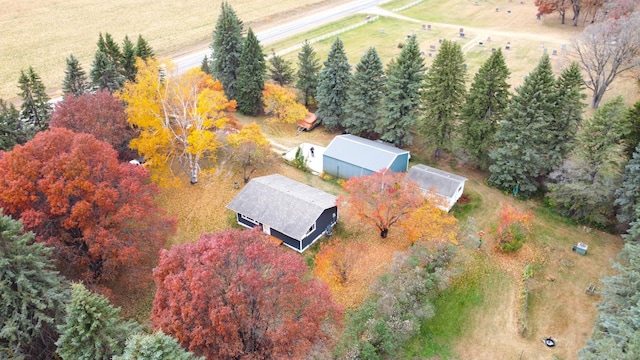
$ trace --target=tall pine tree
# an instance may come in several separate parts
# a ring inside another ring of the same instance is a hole
[[[619,274],[602,279],[603,286],[601,291],[602,299],[598,306],[598,316],[593,334],[584,348],[579,351],[578,355],[580,360],[599,360],[603,359],[632,360],[638,359],[640,352],[640,270],[640,239],[637,235],[640,223],[636,222],[628,234],[624,235],[626,243],[619,257],[619,261],[613,265]]]
[[[96,51],[90,74],[92,86],[95,90],[107,90],[113,93],[115,91],[121,89],[126,79],[118,70],[116,65],[106,54],[99,50]]]
[[[295,87],[300,90],[304,99],[305,108],[317,103],[315,99],[319,73],[321,66],[320,62],[313,48],[306,39],[298,55],[298,69],[296,75],[297,79]]]
[[[546,163],[548,173],[559,167],[567,156],[574,144],[574,138],[582,121],[583,108],[587,105],[582,102],[587,96],[581,92],[584,88],[584,80],[580,71],[580,67],[577,62],[572,62],[562,73],[556,82],[556,109],[553,118],[546,128],[548,135],[548,143],[546,147],[548,151]]]
[[[136,57],[139,57],[145,60],[151,58],[155,57],[154,51],[153,50],[146,40],[140,35],[139,34],[136,44],[135,49],[135,53]]]
[[[458,115],[464,102],[465,94],[466,69],[462,50],[459,44],[448,40],[443,40],[440,49],[426,75],[425,82],[425,89],[423,93],[424,117],[420,125],[420,130],[423,135],[433,141],[436,147],[435,155],[438,159],[441,150],[451,150]]]
[[[617,220],[626,227],[638,218],[634,210],[640,207],[640,146],[636,146],[636,150],[626,165],[621,186],[615,192],[616,199],[614,205],[618,208]]]
[[[269,75],[270,79],[279,85],[284,87],[290,85],[293,81],[295,76],[294,71],[292,67],[291,62],[278,55],[272,50],[272,55],[268,61],[269,65],[268,67]]]
[[[503,117],[506,111],[510,97],[508,80],[510,72],[506,65],[502,51],[499,47],[483,64],[475,76],[471,88],[466,97],[466,101],[461,110],[460,117],[461,122],[459,131],[461,147],[480,168],[487,169],[490,163],[489,153],[494,147],[494,137],[498,127],[498,123]]]
[[[176,360],[204,360],[203,358],[197,357],[191,353],[184,350],[175,339],[161,332],[157,332],[152,334],[137,334],[130,336],[126,342],[126,346],[122,355],[113,356],[113,360],[163,360],[167,359]]]
[[[383,116],[383,100],[386,92],[383,65],[381,60],[375,48],[370,46],[357,65],[349,88],[347,92],[348,100],[345,106],[345,117],[343,125],[347,133],[372,139],[379,138],[375,132],[375,126],[381,116]]]
[[[119,46],[113,38],[110,33],[105,33],[104,38],[101,33],[100,33],[98,43],[98,51],[103,52],[106,56],[114,65],[117,71],[120,72],[122,71],[121,61],[123,56]]]
[[[625,139],[625,151],[628,158],[630,158],[634,152],[639,142],[640,144],[640,101],[637,101],[633,106],[628,109],[627,116],[627,121],[629,125],[630,130]]]
[[[1,99],[0,100],[0,150],[7,151],[11,150],[16,144],[24,144],[29,138],[29,134],[20,120],[20,116],[19,112],[12,103],[8,103]]]
[[[85,71],[82,68],[80,64],[78,59],[72,54],[66,59],[66,66],[65,75],[62,86],[63,90],[63,94],[70,94],[77,97],[85,93],[88,89],[87,79]]]
[[[21,222],[4,215],[0,208],[0,293],[2,297],[0,304],[0,359],[16,359],[22,356],[31,359],[54,359],[56,350],[55,343],[58,337],[56,325],[62,317],[68,293],[66,281],[53,268],[51,257],[52,249],[34,241],[34,233],[25,233]]]
[[[51,115],[52,107],[49,102],[50,98],[46,93],[44,83],[31,66],[26,72],[21,71],[19,82],[20,93],[19,94],[23,101],[20,113],[21,119],[27,123],[27,130],[31,138],[35,133],[48,129],[49,121]]]
[[[125,36],[123,41],[122,50],[121,67],[122,65],[122,73],[126,80],[134,82],[137,70],[135,65],[136,57],[136,51],[135,47],[133,43],[128,36]]]
[[[211,62],[212,60],[211,71],[215,79],[219,79],[222,84],[226,95],[228,99],[237,99],[238,93],[238,89],[237,82],[239,73],[240,61],[243,45],[242,31],[243,25],[242,21],[239,19],[229,3],[225,1],[221,5],[221,11],[217,21],[213,35],[213,41],[211,45],[212,53]]]
[[[65,322],[59,325],[60,337],[56,343],[58,347],[58,354],[64,359],[90,360],[109,359],[116,355],[121,355],[124,351],[126,338],[135,333],[139,332],[139,325],[132,321],[125,321],[120,316],[120,309],[112,306],[107,299],[86,289],[81,283],[72,284],[71,299],[66,308]]]
[[[238,108],[244,115],[257,115],[262,109],[262,92],[264,89],[264,79],[266,75],[266,68],[265,57],[258,39],[250,27],[241,53],[239,71],[237,81],[237,96]]]
[[[344,48],[344,44],[340,38],[336,38],[333,43],[328,54],[328,57],[319,73],[316,97],[318,108],[316,114],[318,119],[330,130],[338,130],[343,128],[343,124],[345,105],[347,101],[347,90],[349,86],[351,77],[351,67],[348,61]]]
[[[495,136],[496,149],[489,153],[493,163],[489,168],[490,173],[489,184],[500,189],[517,193],[527,199],[539,190],[541,177],[547,174],[547,166],[545,162],[547,157],[547,151],[544,147],[548,144],[547,126],[552,121],[555,109],[555,80],[548,55],[545,54],[533,71],[526,76],[523,85],[518,88]]]
[[[614,212],[615,191],[619,184],[622,171],[622,165],[626,160],[622,143],[623,135],[629,130],[625,121],[625,109],[623,99],[619,97],[606,103],[597,110],[592,118],[585,121],[577,135],[576,144],[569,159],[561,169],[558,182],[548,184],[549,192],[549,203],[564,215],[576,221],[602,228],[613,224]]]
[[[387,69],[387,95],[384,101],[384,113],[376,125],[376,132],[381,135],[381,139],[399,146],[411,144],[413,140],[411,132],[417,123],[420,107],[421,97],[424,85],[425,66],[416,37],[412,35],[404,45],[398,58],[390,62]]]

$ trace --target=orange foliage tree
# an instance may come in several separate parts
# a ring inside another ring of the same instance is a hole
[[[352,241],[345,242],[338,238],[334,238],[329,242],[323,245],[315,256],[314,263],[314,275],[327,283],[332,291],[340,290],[350,279],[351,274],[357,259],[362,252],[366,251],[367,246],[363,243]]]
[[[240,168],[243,174],[244,183],[248,183],[251,177],[256,171],[267,168],[276,162],[278,158],[271,150],[270,143],[262,133],[258,124],[254,122],[244,126],[237,134],[230,134],[227,138],[227,143],[230,147],[230,158],[232,162]]]
[[[138,70],[135,82],[126,82],[117,96],[128,104],[126,109],[129,123],[140,131],[140,135],[131,141],[130,146],[144,156],[146,164],[152,172],[153,181],[165,180],[170,183],[175,177],[172,172],[174,163],[180,163],[189,175],[193,184],[198,183],[198,175],[207,171],[201,167],[201,161],[207,157],[209,165],[215,162],[216,151],[220,145],[215,131],[234,124],[233,113],[237,103],[227,100],[220,82],[198,69],[192,69],[181,75],[173,70],[171,64],[165,64],[164,70],[155,59],[142,60],[138,59],[136,66]]]
[[[49,131],[37,134],[34,139],[0,156],[0,207],[9,215],[22,221],[26,230],[35,232],[37,240],[55,249],[54,253],[60,270],[66,276],[92,285],[113,279],[127,270],[130,279],[139,278],[144,270],[138,265],[151,263],[156,257],[158,249],[163,246],[167,238],[174,230],[174,221],[162,216],[162,211],[153,203],[158,188],[149,182],[149,173],[144,168],[126,163],[119,163],[116,152],[109,144],[97,140],[90,134],[78,134],[62,128],[54,128]]]
[[[291,124],[307,117],[308,111],[305,106],[297,102],[295,93],[289,88],[283,87],[276,84],[265,84],[265,87],[263,91],[264,113],[272,116],[271,120]]]
[[[162,250],[158,267],[154,271],[157,291],[152,310],[152,322],[165,333],[174,337],[188,350],[207,359],[303,359],[314,348],[330,348],[328,330],[339,323],[343,311],[331,301],[328,288],[324,283],[308,275],[309,270],[303,259],[296,253],[283,250],[267,240],[259,230],[229,230],[213,234],[203,234],[198,242],[175,246],[170,251]]]
[[[449,242],[457,244],[456,238],[458,233],[457,219],[452,215],[437,206],[435,200],[427,199],[423,205],[410,213],[402,224],[406,237],[413,243],[420,240],[423,241]]]
[[[501,208],[499,222],[496,231],[496,236],[498,241],[497,245],[499,249],[505,252],[515,251],[522,247],[530,232],[534,216],[533,211],[524,211],[505,203]]]
[[[400,221],[408,214],[420,207],[425,200],[417,184],[412,181],[404,181],[405,173],[395,173],[387,169],[366,176],[354,177],[346,181],[342,188],[349,194],[339,196],[337,201],[339,205],[346,207],[350,213],[365,222],[377,227],[382,238],[386,238],[390,227]]]

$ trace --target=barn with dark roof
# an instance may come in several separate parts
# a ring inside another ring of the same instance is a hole
[[[336,136],[328,146],[323,155],[323,172],[337,178],[348,179],[352,177],[358,177],[363,176],[386,169],[389,169],[394,172],[407,172],[410,156],[409,151],[398,148],[389,143],[370,140],[348,134]]]
[[[335,196],[280,175],[276,174],[252,179],[234,198],[226,207],[235,212],[238,223],[248,228],[261,227],[263,232],[281,241],[286,245],[301,253],[305,250],[336,224],[338,215]]]

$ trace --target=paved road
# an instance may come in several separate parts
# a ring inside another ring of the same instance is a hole
[[[295,34],[300,33],[319,26],[379,5],[384,0],[356,0],[332,8],[291,22],[274,27],[256,34],[257,38],[263,45],[277,41]],[[211,50],[207,48],[196,52],[172,59],[176,65],[179,72],[183,72],[191,68],[199,67],[205,55],[210,56]]]

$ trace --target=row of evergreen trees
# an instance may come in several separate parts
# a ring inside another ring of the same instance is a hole
[[[120,48],[109,33],[105,33],[104,37],[100,33],[89,78],[76,57],[72,53],[66,60],[66,70],[62,85],[63,95],[79,96],[87,92],[93,92],[105,89],[112,92],[120,89],[126,80],[134,80],[137,72],[135,62],[137,57],[145,59],[155,56],[153,50],[145,39],[140,34],[135,45],[126,35]],[[17,144],[23,144],[32,138],[38,132],[48,129],[49,121],[53,109],[43,81],[33,68],[29,67],[26,71],[21,71],[18,84],[20,90],[18,94],[22,101],[19,111],[13,104],[0,99],[0,150],[10,150]]]
[[[146,333],[144,328],[135,322],[121,318],[119,308],[114,308],[105,297],[87,290],[82,284],[71,284],[55,270],[51,257],[52,249],[34,241],[34,233],[25,233],[21,222],[4,215],[0,208],[0,266],[2,270],[0,316],[0,358],[5,359],[113,359],[125,360],[142,359],[173,359],[188,360],[197,358],[183,349],[176,340],[160,332]]]

